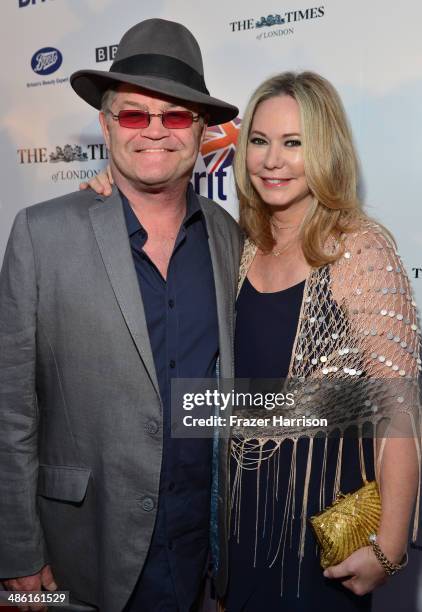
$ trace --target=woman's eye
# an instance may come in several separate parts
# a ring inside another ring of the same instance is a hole
[[[297,139],[290,139],[285,142],[285,146],[290,147],[296,147],[301,146],[301,141]]]
[[[249,141],[251,144],[260,145],[266,144],[266,140],[260,137],[251,137]]]

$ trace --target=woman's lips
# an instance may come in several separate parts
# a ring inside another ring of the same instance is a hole
[[[268,178],[264,177],[261,179],[265,186],[270,188],[275,187],[283,187],[289,185],[289,184],[292,179],[290,178]]]

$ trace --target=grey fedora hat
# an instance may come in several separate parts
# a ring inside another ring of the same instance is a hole
[[[210,96],[205,84],[201,52],[198,43],[190,31],[183,25],[171,21],[155,18],[143,21],[134,26],[125,33],[120,42],[112,65],[109,71],[81,70],[72,74],[70,78],[71,85],[78,95],[95,108],[100,109],[102,97],[106,90],[122,83],[132,84],[149,91],[171,97],[184,102],[191,102],[201,105],[209,116],[209,126],[226,122],[234,118],[239,112],[236,107],[216,98]]]

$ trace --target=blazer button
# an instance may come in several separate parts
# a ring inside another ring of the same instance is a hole
[[[142,504],[141,505],[143,510],[147,512],[149,512],[153,510],[154,508],[154,502],[151,498],[147,497],[142,500]]]
[[[146,424],[145,428],[148,434],[153,435],[155,435],[158,431],[159,427],[156,421],[150,421]]]

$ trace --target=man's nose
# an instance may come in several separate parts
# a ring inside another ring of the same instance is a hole
[[[149,123],[147,127],[142,129],[142,136],[149,138],[156,139],[160,139],[165,137],[169,135],[169,129],[164,126],[162,122],[162,116],[160,115],[150,114]]]

